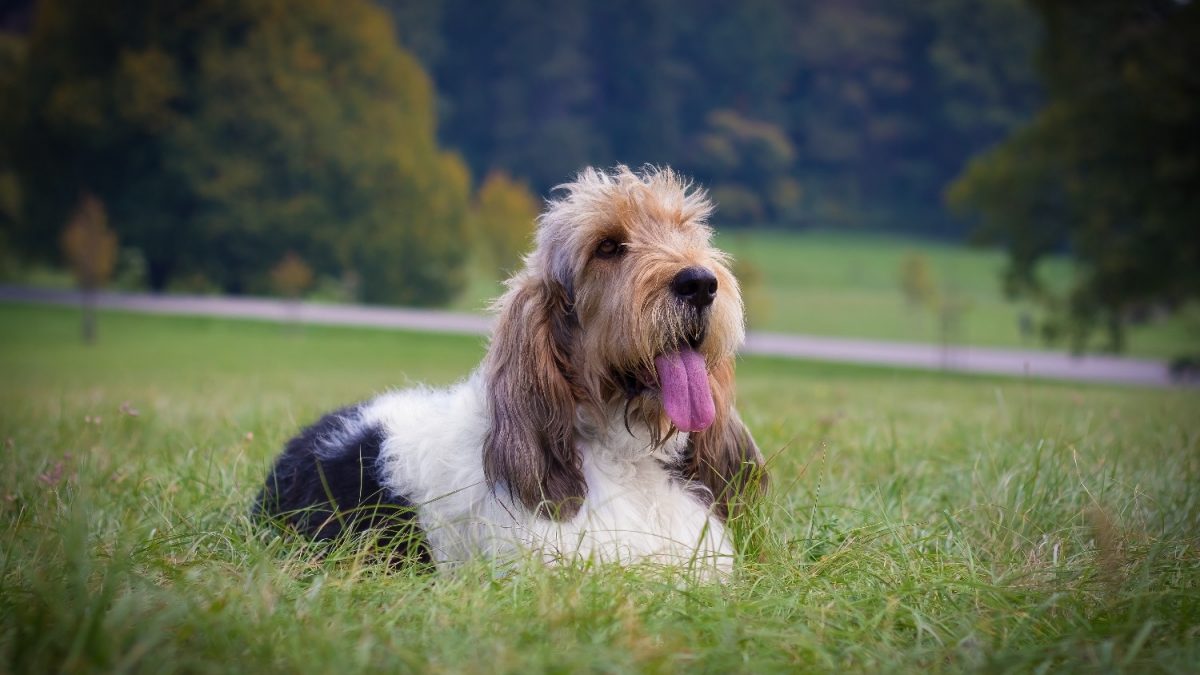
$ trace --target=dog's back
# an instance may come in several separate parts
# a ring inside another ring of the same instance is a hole
[[[347,534],[378,532],[383,545],[400,556],[430,561],[429,551],[415,525],[416,512],[412,503],[385,487],[381,478],[379,461],[385,434],[379,425],[363,423],[363,405],[355,405],[326,415],[289,441],[278,458],[255,502],[255,514],[261,518],[268,518],[314,540],[329,541]]]

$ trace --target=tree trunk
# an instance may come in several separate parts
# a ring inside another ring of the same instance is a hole
[[[82,336],[85,344],[90,345],[95,344],[97,337],[96,312],[96,293],[95,289],[82,289]]]

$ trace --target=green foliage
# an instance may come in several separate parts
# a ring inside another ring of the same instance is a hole
[[[713,180],[712,193],[723,219],[736,223],[761,222],[765,219],[781,223],[798,205],[797,187],[787,174],[795,159],[796,152],[789,138],[777,125],[748,119],[734,111],[718,110],[710,114],[705,128],[696,139],[693,163]],[[749,186],[770,186],[768,190],[756,189]]]
[[[102,287],[109,281],[116,266],[118,249],[116,234],[109,228],[104,204],[92,194],[85,194],[81,198],[75,211],[61,236],[61,245],[64,258],[68,264],[79,287],[86,290],[92,290]]]
[[[22,210],[21,188],[19,179],[13,166],[15,160],[12,149],[15,142],[15,135],[21,119],[19,107],[7,102],[16,100],[21,72],[25,64],[26,43],[23,39],[0,31],[0,101],[5,101],[6,105],[0,105],[0,248],[0,272],[11,273],[15,263],[13,236]]]
[[[360,274],[360,291],[363,301],[405,304],[444,304],[462,288],[465,282],[464,264],[468,254],[465,238],[468,228],[470,181],[468,170],[456,154],[439,153],[429,166],[412,165],[410,174],[403,177],[396,175],[376,187],[393,195],[397,208],[386,220],[372,221],[363,249],[355,253],[356,264],[351,267]],[[413,210],[405,211],[398,208],[401,203],[413,203]]]
[[[1200,5],[1160,0],[1098,3],[1036,2],[1047,28],[1039,64],[1048,88],[1048,105],[1038,116],[1001,146],[972,163],[948,193],[952,206],[980,215],[982,238],[1004,244],[1010,253],[1009,288],[1036,297],[1052,310],[1058,333],[1068,333],[1073,347],[1080,350],[1097,329],[1104,329],[1111,350],[1124,348],[1127,317],[1158,306],[1173,310],[1200,296],[1200,241],[1195,232],[1200,218],[1200,144],[1194,122],[1200,115],[1200,92],[1191,73],[1200,54]],[[1050,251],[1067,250],[1080,262],[1074,284],[1066,294],[1050,292],[1037,274],[1038,264]]]
[[[64,309],[0,307],[0,425],[6,469],[0,478],[0,670],[16,673],[117,671],[345,673],[414,672],[1190,672],[1200,659],[1200,563],[1197,538],[1200,425],[1195,391],[1115,388],[929,374],[752,358],[739,361],[739,406],[771,462],[772,484],[757,537],[743,537],[735,575],[724,584],[699,587],[656,567],[530,565],[504,574],[486,564],[465,564],[450,575],[432,576],[377,561],[371,540],[345,540],[324,551],[252,525],[246,511],[275,454],[300,425],[337,406],[406,382],[450,383],[478,362],[483,347],[477,338],[313,326],[301,340],[282,340],[279,326],[266,323],[106,314],[110,340],[88,351],[71,338],[73,316]]]
[[[122,290],[131,291],[145,291],[147,287],[147,267],[144,255],[137,248],[123,248],[119,251],[113,281],[113,286]]]
[[[444,2],[442,42],[447,45],[436,65],[439,92],[446,102],[445,139],[465,154],[477,176],[496,168],[531,181],[540,191],[563,181],[587,163],[606,163],[610,156],[600,147],[592,112],[598,104],[598,88],[592,78],[581,75],[593,65],[584,52],[588,45],[589,17],[585,3],[576,0],[548,3],[537,0],[480,3],[462,0]],[[426,0],[391,2],[389,6],[410,6]]]
[[[386,0],[404,35],[408,24],[435,27],[435,38],[409,37],[410,44],[438,43],[426,61],[437,82],[443,115],[443,139],[461,150],[477,176],[498,168],[529,181],[535,191],[544,192],[587,163],[668,163],[723,191],[730,208],[717,214],[724,224],[766,219],[790,226],[861,225],[929,233],[962,233],[962,226],[943,214],[940,194],[968,157],[1001,139],[1032,112],[1037,92],[1031,59],[1038,23],[1020,0],[988,0],[969,4],[948,0],[915,3],[758,0],[722,3],[675,0],[568,0],[548,4],[532,0],[480,3],[469,0]]]
[[[484,180],[476,196],[473,215],[477,244],[486,249],[486,254],[496,273],[496,278],[505,278],[519,268],[522,255],[531,249],[536,219],[540,210],[538,201],[523,183],[516,181],[504,171],[492,171]]]
[[[172,278],[201,275],[229,292],[262,285],[265,265],[293,249],[323,274],[359,270],[366,300],[423,303],[442,302],[460,289],[469,178],[459,162],[436,147],[432,88],[420,65],[398,45],[387,17],[365,0],[266,0],[248,3],[208,0],[171,12],[152,3],[49,0],[41,5],[16,91],[20,117],[15,126],[15,162],[29,197],[18,238],[36,253],[62,222],[63,197],[87,188],[105,199],[121,237],[145,253],[152,285],[163,288]]]
[[[796,179],[786,176],[780,176],[775,178],[770,182],[767,193],[767,199],[772,212],[781,223],[795,222],[800,218],[804,204],[805,192],[803,185]]]
[[[762,203],[756,193],[748,188],[733,184],[721,184],[713,187],[710,192],[710,197],[719,210],[720,217],[736,223],[759,223],[763,222],[765,211]]]
[[[104,204],[94,194],[84,193],[61,236],[60,243],[63,255],[82,294],[82,333],[85,343],[91,344],[95,342],[97,333],[94,300],[96,291],[106,285],[110,281],[117,262],[118,248],[117,235],[108,227],[107,214]]]
[[[899,279],[901,289],[909,305],[915,308],[932,305],[936,300],[937,289],[932,270],[927,256],[914,252],[906,253],[901,263]]]
[[[311,267],[298,255],[290,251],[269,271],[273,288],[279,295],[290,298],[298,298],[312,286],[314,277]]]

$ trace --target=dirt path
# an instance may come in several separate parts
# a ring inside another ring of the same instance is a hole
[[[751,332],[742,353],[824,361],[1002,375],[1157,386],[1169,386],[1171,382],[1165,362],[1155,360],[1104,356],[1075,357],[1057,352],[966,347],[943,348],[933,345]],[[289,302],[265,298],[102,293],[97,299],[100,307],[141,313],[225,317],[273,321],[296,321],[313,324],[359,326],[459,334],[486,335],[490,328],[490,316],[432,310]],[[76,292],[0,286],[0,301],[43,304],[70,305],[80,302]]]

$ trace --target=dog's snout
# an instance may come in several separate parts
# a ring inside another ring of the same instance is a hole
[[[703,308],[713,303],[718,287],[718,281],[712,271],[703,267],[689,267],[678,273],[671,282],[672,291],[681,299],[698,308]]]

